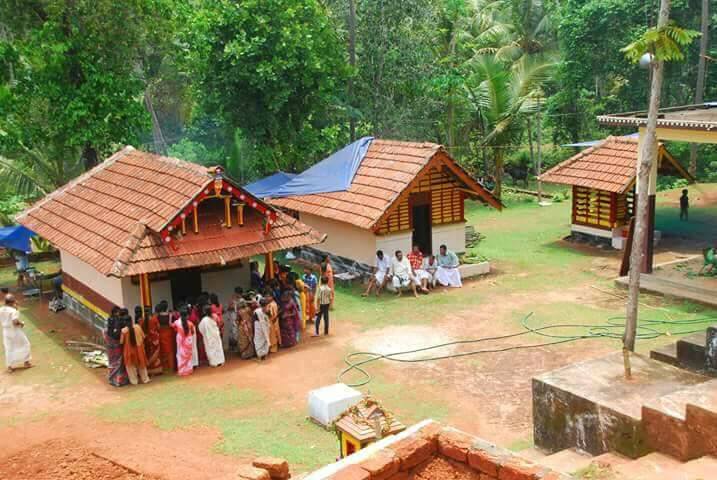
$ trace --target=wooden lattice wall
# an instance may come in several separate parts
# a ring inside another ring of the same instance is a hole
[[[622,194],[584,187],[573,186],[572,205],[572,223],[608,230],[627,224],[632,215],[633,193]]]
[[[433,166],[420,179],[417,185],[412,188],[409,194],[403,198],[394,212],[378,225],[376,233],[381,234],[395,233],[412,230],[412,226],[410,194],[426,192],[431,192],[431,210],[432,224],[437,225],[464,222],[464,194],[460,189],[461,183],[451,172],[439,167]]]

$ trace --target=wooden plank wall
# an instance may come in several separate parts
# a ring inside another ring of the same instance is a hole
[[[412,189],[410,193],[431,192],[431,208],[432,224],[437,225],[461,222],[465,221],[464,216],[464,194],[460,189],[461,183],[454,175],[439,167],[431,167],[429,171],[420,179],[418,185]],[[380,234],[396,233],[411,230],[412,224],[409,195],[399,204],[398,208],[381,223],[375,233]]]
[[[627,224],[632,214],[632,194],[619,194],[585,187],[573,186],[573,200],[572,219],[573,223],[603,229],[610,229]]]

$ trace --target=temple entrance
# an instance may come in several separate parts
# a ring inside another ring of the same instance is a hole
[[[432,251],[432,238],[430,192],[422,193],[410,195],[411,214],[413,231],[412,236],[412,245],[418,245],[424,254],[430,254]]]
[[[192,269],[187,269],[177,270],[169,272],[172,300],[174,307],[184,302],[189,298],[195,298],[202,292],[201,270],[197,268]]]

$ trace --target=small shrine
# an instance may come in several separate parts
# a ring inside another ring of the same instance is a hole
[[[334,424],[340,442],[341,458],[348,456],[383,438],[403,431],[406,427],[374,399],[366,395],[363,399],[340,415]]]

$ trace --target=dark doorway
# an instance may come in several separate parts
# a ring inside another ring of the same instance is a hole
[[[195,298],[202,292],[201,273],[199,269],[185,269],[181,270],[171,271],[169,275],[173,305],[176,307],[179,303],[184,302],[189,298]]]
[[[418,245],[423,253],[428,256],[432,251],[432,240],[431,217],[431,209],[430,204],[412,205],[412,214],[413,228],[412,241],[413,245]]]

